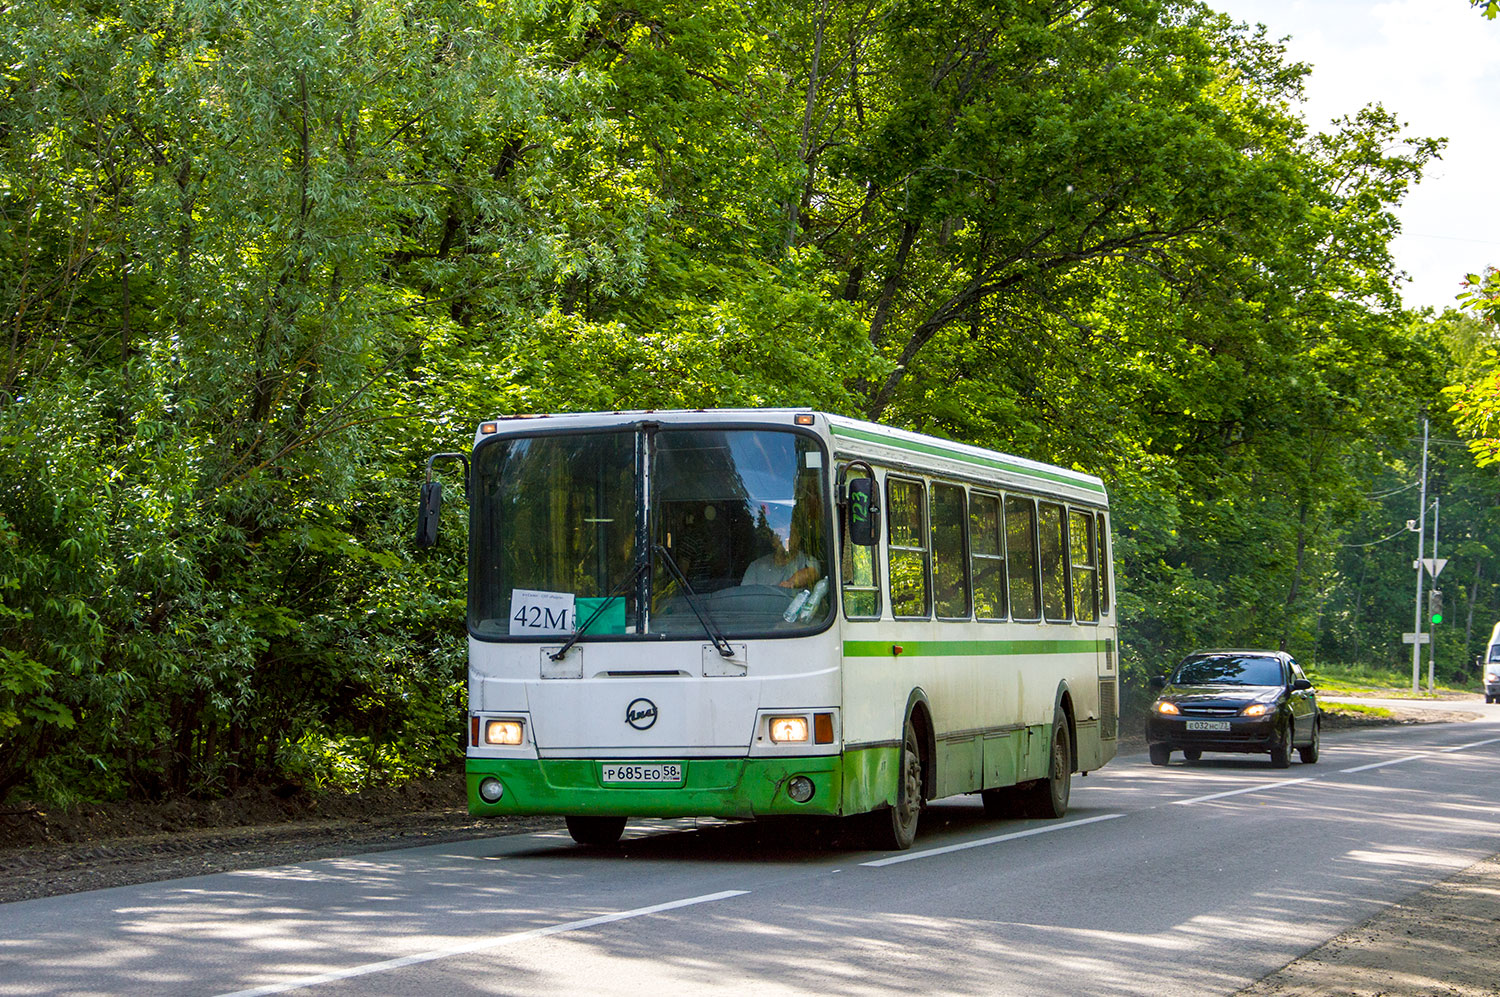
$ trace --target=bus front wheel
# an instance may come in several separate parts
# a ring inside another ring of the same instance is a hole
[[[916,730],[909,718],[905,724],[898,766],[896,799],[891,807],[869,813],[871,845],[883,850],[905,850],[911,847],[915,839],[922,802],[922,762]]]
[[[568,832],[575,842],[583,845],[606,846],[618,842],[626,824],[626,817],[590,816],[569,816],[565,818]]]

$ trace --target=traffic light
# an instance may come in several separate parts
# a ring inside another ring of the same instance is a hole
[[[1431,623],[1438,624],[1442,623],[1443,613],[1443,609],[1442,590],[1434,589],[1429,592],[1429,612]]]

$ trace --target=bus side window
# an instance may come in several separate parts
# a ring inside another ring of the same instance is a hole
[[[1000,518],[999,496],[976,493],[971,496],[970,509],[971,558],[975,612],[978,619],[1003,620],[1006,616],[1006,578],[1003,540],[1004,536]]]
[[[1093,517],[1085,510],[1075,510],[1069,509],[1069,533],[1071,578],[1074,597],[1074,618],[1081,622],[1097,622],[1099,615],[1097,580],[1098,574],[1096,555]]]
[[[1108,530],[1105,516],[1102,512],[1096,514],[1097,531],[1096,535],[1097,539],[1096,548],[1098,555],[1100,594],[1100,614],[1106,616],[1110,613],[1110,592],[1111,564],[1109,556]]]
[[[964,487],[934,482],[932,489],[931,542],[936,613],[939,619],[968,619],[970,614],[968,566],[965,545],[966,510]]]
[[[1038,621],[1041,615],[1038,594],[1036,543],[1036,514],[1034,502],[1027,498],[1008,496],[1004,499],[1007,564],[1011,612],[1014,619],[1021,621]]]
[[[881,614],[881,593],[877,570],[876,546],[855,545],[851,540],[846,516],[843,526],[841,551],[843,604],[845,616],[852,619],[878,619]],[[865,478],[863,470],[849,473],[850,478]]]
[[[1042,501],[1039,505],[1039,547],[1042,590],[1043,615],[1048,621],[1067,622],[1070,618],[1067,587],[1065,520],[1062,505]]]
[[[928,551],[925,544],[925,490],[922,482],[887,478],[889,590],[893,617],[928,618],[930,610],[928,571]]]

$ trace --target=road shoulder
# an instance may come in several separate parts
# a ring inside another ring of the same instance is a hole
[[[1500,857],[1498,853],[1401,902],[1356,928],[1346,932],[1238,993],[1235,997],[1296,997],[1333,994],[1349,997],[1494,997],[1500,989]]]

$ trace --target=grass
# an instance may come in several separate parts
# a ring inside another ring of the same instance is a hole
[[[1336,703],[1320,703],[1320,711],[1326,714],[1335,714],[1347,716],[1357,716],[1387,718],[1394,715],[1391,710],[1385,708],[1368,706],[1360,704]]]
[[[1308,669],[1310,678],[1319,692],[1338,694],[1377,694],[1385,698],[1426,699],[1442,698],[1446,694],[1470,692],[1473,688],[1456,688],[1440,682],[1430,694],[1426,690],[1424,673],[1421,692],[1413,693],[1410,686],[1410,672],[1359,665],[1327,664]]]

